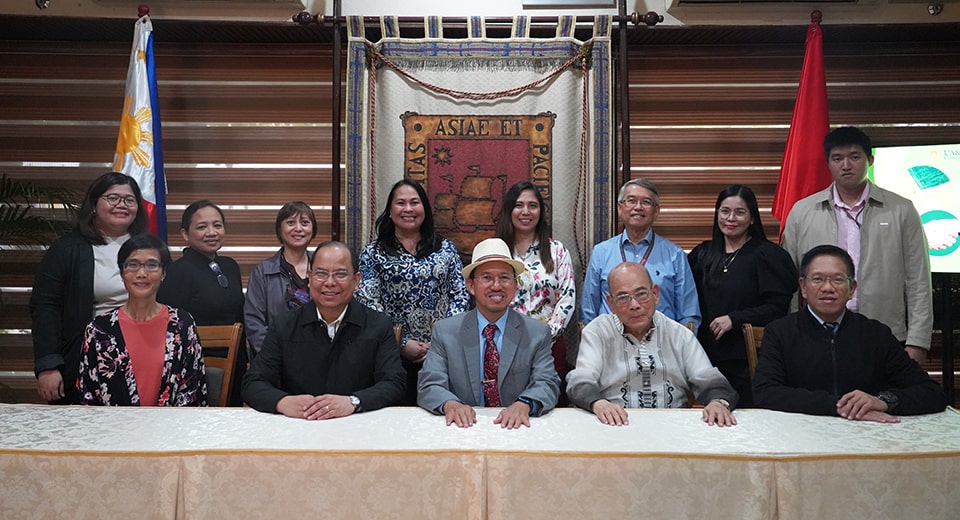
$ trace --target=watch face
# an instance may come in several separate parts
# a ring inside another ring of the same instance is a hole
[[[356,407],[357,406],[360,404],[360,399],[356,396],[352,396],[351,394],[350,399],[350,401],[352,405]]]

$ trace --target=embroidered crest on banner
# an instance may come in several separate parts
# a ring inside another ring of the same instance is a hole
[[[431,203],[436,231],[454,243],[461,254],[469,255],[477,241],[495,236],[495,220],[507,189],[517,182],[529,181],[537,188],[549,206],[551,202],[553,131],[556,115],[550,112],[533,115],[424,115],[408,112],[401,116],[404,130],[404,176],[423,185]]]

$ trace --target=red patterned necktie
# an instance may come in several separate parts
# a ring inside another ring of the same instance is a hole
[[[496,324],[491,323],[484,327],[483,334],[485,341],[484,366],[483,382],[482,383],[486,407],[500,407],[501,403],[497,384],[498,380],[499,358],[499,354],[493,338],[497,328]]]

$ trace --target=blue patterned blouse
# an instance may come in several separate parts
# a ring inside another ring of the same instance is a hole
[[[424,258],[417,258],[402,248],[399,256],[388,255],[376,248],[376,241],[365,246],[359,258],[360,270],[362,278],[355,295],[357,299],[370,308],[383,312],[390,316],[393,322],[403,324],[403,342],[409,338],[424,342],[430,341],[433,323],[437,320],[464,312],[467,308],[469,298],[462,272],[462,263],[454,244],[445,238],[439,250]]]

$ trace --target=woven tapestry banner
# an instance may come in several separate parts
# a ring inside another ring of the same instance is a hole
[[[422,39],[401,38],[396,17],[381,17],[380,40],[369,41],[361,17],[348,17],[347,201],[346,238],[357,249],[374,238],[374,221],[384,207],[392,184],[404,177],[420,183],[427,192],[438,231],[454,243],[467,260],[476,242],[494,235],[496,218],[504,192],[516,182],[531,181],[545,198],[555,237],[568,245],[580,272],[594,242],[606,238],[611,161],[610,17],[597,17],[587,42],[574,39],[572,17],[559,17],[554,38],[529,38],[529,18],[515,17],[509,38],[487,38],[484,18],[470,17],[467,38],[445,39],[439,18],[425,18]]]

